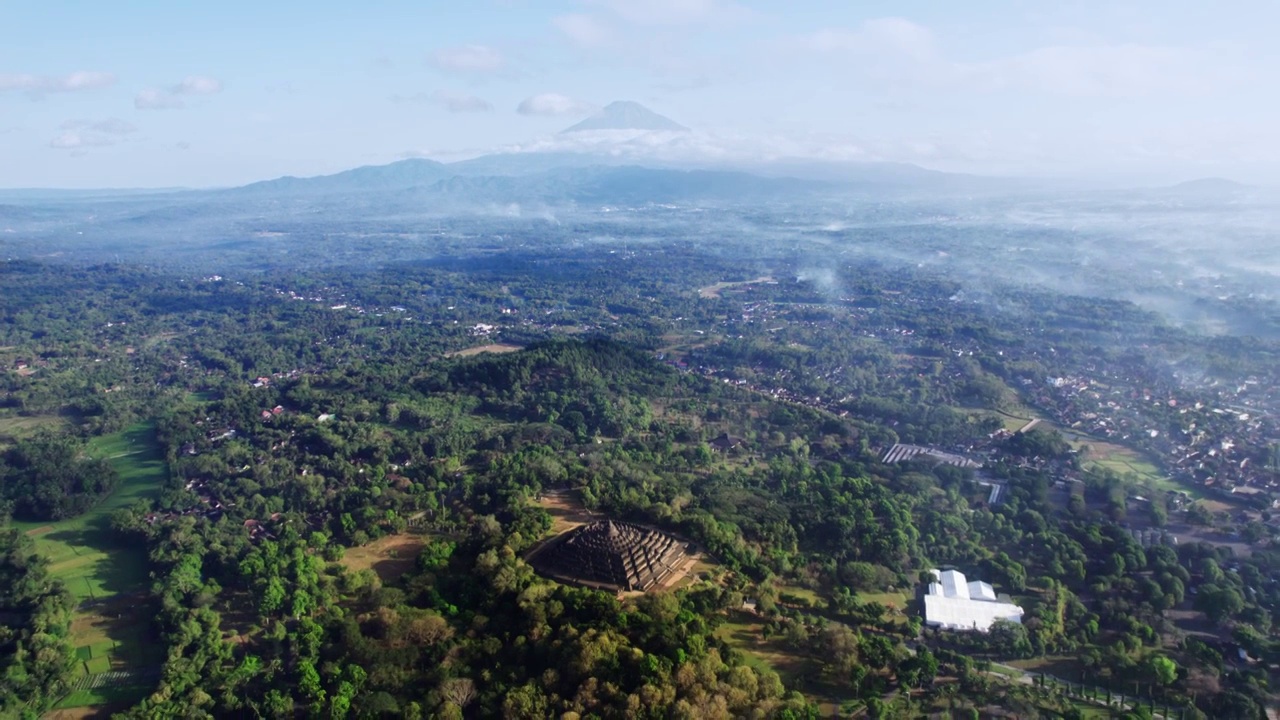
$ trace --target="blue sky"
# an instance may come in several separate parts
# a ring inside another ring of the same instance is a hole
[[[1265,182],[1280,181],[1280,101],[1275,92],[1280,60],[1272,34],[1280,22],[1280,4],[1272,2],[994,2],[755,2],[751,0],[475,0],[471,2],[227,2],[193,4],[136,0],[120,2],[0,2],[0,187],[226,186],[286,174],[316,174],[419,155],[452,158],[498,149],[567,148],[553,133],[613,99],[636,100],[697,130],[679,152],[744,160],[756,155],[906,161],[941,169],[986,173],[1174,180],[1213,174]]]

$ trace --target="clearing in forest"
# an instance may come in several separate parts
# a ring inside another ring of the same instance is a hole
[[[41,429],[56,429],[65,424],[65,420],[61,416],[53,414],[38,415],[32,416],[19,415],[10,411],[0,413],[0,444],[9,443],[31,435]]]
[[[716,283],[699,289],[699,296],[703,298],[716,298],[720,297],[721,292],[727,289],[735,287],[746,286],[762,283],[773,283],[777,282],[772,276],[762,276],[751,280],[737,281],[725,281]]]
[[[401,534],[389,535],[361,546],[347,549],[340,562],[350,573],[371,568],[385,584],[393,582],[412,569],[419,553],[428,541],[428,536],[421,534],[407,532]]]
[[[524,349],[524,346],[504,343],[493,343],[469,348],[457,351],[446,353],[445,357],[469,357],[485,353],[491,353],[500,354],[514,352]]]
[[[595,513],[584,506],[577,491],[571,490],[552,490],[543,492],[541,497],[535,504],[548,512],[552,519],[552,525],[549,535],[556,536],[579,526],[602,519],[602,515]]]

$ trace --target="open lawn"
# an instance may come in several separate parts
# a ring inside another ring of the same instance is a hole
[[[446,357],[468,357],[478,355],[484,353],[493,353],[498,354],[514,352],[524,349],[522,345],[499,343],[473,347],[458,351],[446,353]]]
[[[1163,476],[1154,464],[1140,453],[1125,446],[1080,436],[1071,437],[1071,444],[1077,448],[1087,446],[1089,450],[1084,460],[1086,465],[1096,465],[1112,470],[1121,475],[1132,473],[1144,482],[1156,482],[1162,480]]]
[[[814,590],[794,585],[783,585],[778,587],[780,604],[818,609],[826,604]]]
[[[1004,664],[1023,671],[1035,673],[1041,673],[1065,680],[1076,682],[1082,682],[1083,666],[1077,657],[1071,656],[1046,656],[1027,659],[1012,660]],[[993,665],[993,670],[999,671],[1000,667]]]
[[[542,508],[552,517],[552,525],[549,535],[554,536],[580,526],[602,518],[583,506],[577,492],[573,490],[554,490],[544,492],[540,500],[534,504]]]
[[[9,443],[28,436],[43,428],[56,429],[65,424],[65,419],[59,415],[53,414],[30,416],[23,416],[11,411],[0,412],[0,444]]]
[[[426,535],[409,532],[396,535],[389,535],[364,545],[346,550],[340,563],[350,571],[355,572],[366,569],[372,569],[385,584],[396,581],[405,573],[412,569],[417,556],[429,539]]]
[[[910,598],[903,592],[882,592],[878,593],[860,592],[855,596],[858,601],[864,603],[874,602],[889,609],[884,617],[897,624],[904,624],[908,622],[909,616],[906,611]]]
[[[80,606],[73,616],[70,638],[77,657],[79,674],[89,682],[95,674],[152,668],[159,664],[161,646],[150,639],[152,610],[147,602],[148,575],[145,550],[140,544],[121,544],[109,529],[110,515],[116,510],[157,494],[168,473],[155,438],[153,424],[145,423],[91,441],[90,453],[110,459],[121,479],[112,495],[83,516],[50,523],[13,523],[34,539],[37,551],[49,559],[51,575],[62,580]],[[110,682],[76,691],[59,703],[58,708],[110,705],[124,700],[135,701],[151,688]]]
[[[859,592],[856,596],[857,600],[862,603],[875,602],[888,608],[899,610],[904,610],[909,600],[907,594],[900,592],[881,592],[877,593],[865,592]]]
[[[1010,432],[1016,432],[1028,425],[1031,421],[1039,419],[1043,421],[1042,417],[1032,409],[1019,405],[1012,405],[1006,409],[1000,410],[990,410],[979,408],[958,407],[958,410],[969,413],[983,413],[995,417],[1000,420],[1004,429]],[[1010,394],[1016,397],[1016,393],[1010,389]]]
[[[210,390],[205,390],[201,391],[191,392],[187,394],[185,399],[189,402],[200,403],[211,402],[218,399],[218,393]]]
[[[720,297],[721,292],[730,288],[755,284],[760,283],[772,283],[777,281],[773,277],[767,276],[762,276],[751,280],[719,282],[699,289],[699,296],[703,298],[716,298]]]

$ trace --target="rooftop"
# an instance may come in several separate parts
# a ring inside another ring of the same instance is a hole
[[[941,571],[934,569],[933,573],[935,581],[929,584],[924,600],[926,625],[946,629],[988,631],[996,620],[1022,621],[1023,609],[1015,604],[999,601],[991,584],[979,581],[968,581],[962,572],[954,570]]]

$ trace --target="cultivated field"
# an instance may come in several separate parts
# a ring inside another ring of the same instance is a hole
[[[146,588],[148,581],[144,552],[140,546],[122,546],[116,543],[109,529],[110,516],[115,511],[157,494],[166,475],[164,463],[154,439],[154,427],[149,424],[139,424],[121,432],[99,438],[92,442],[90,450],[93,454],[110,459],[120,476],[120,483],[113,494],[92,510],[78,517],[51,523],[13,523],[35,539],[37,551],[49,558],[51,575],[63,580],[69,590],[78,601],[103,600],[120,593],[134,592]]]
[[[148,576],[145,551],[139,544],[119,544],[109,529],[110,515],[116,510],[157,494],[167,474],[151,424],[140,424],[123,431],[94,440],[89,452],[110,459],[120,476],[120,483],[114,493],[91,511],[78,517],[51,523],[13,523],[34,539],[37,551],[51,560],[50,573],[63,581],[79,605],[72,622],[70,638],[75,650],[80,687],[57,706],[64,709],[136,699],[147,692],[145,686],[124,676],[114,677],[111,682],[99,683],[93,678],[106,673],[135,673],[149,670],[160,662],[159,645],[149,641],[151,610],[147,603]]]

